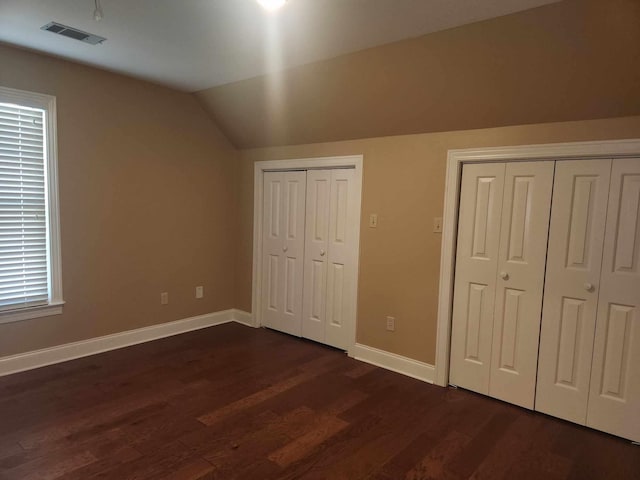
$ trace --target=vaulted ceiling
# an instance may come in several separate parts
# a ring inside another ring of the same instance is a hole
[[[189,91],[195,91],[329,58],[363,49],[507,14],[558,1],[548,0],[289,0],[286,6],[277,12],[266,12],[253,0],[100,0],[104,16],[98,23],[93,18],[94,0],[0,0],[0,40]],[[103,45],[94,46],[39,30],[50,20],[107,38]]]
[[[99,22],[93,20],[94,0],[0,0],[0,41],[85,63],[188,91],[194,94],[237,148],[310,143],[383,136],[625,116],[640,114],[640,0],[291,0],[276,14],[263,11],[254,0],[101,0],[105,18]],[[108,38],[104,45],[92,46],[39,30],[41,26],[53,20]]]
[[[461,130],[625,116],[640,114],[640,0],[565,0],[541,7],[397,42],[323,61],[202,91],[197,95],[235,145],[242,148],[310,143],[429,132]]]

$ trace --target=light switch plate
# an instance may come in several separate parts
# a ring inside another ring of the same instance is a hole
[[[443,219],[442,217],[435,217],[433,220],[433,232],[436,233],[442,233],[442,229]]]
[[[168,292],[162,292],[160,298],[161,296],[161,304],[163,305],[167,305],[169,302]]]
[[[389,331],[395,331],[395,317],[387,316],[386,319],[386,330]]]
[[[370,214],[369,219],[369,227],[372,228],[377,228],[378,224],[378,215],[376,214]]]
[[[204,294],[203,287],[201,286],[197,286],[195,290],[195,297],[198,299],[203,298]]]

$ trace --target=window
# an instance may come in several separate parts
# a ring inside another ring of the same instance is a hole
[[[55,97],[0,87],[0,323],[62,313],[62,296],[58,208],[55,116]]]

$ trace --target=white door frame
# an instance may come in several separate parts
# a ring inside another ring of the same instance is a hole
[[[353,243],[355,251],[353,256],[356,260],[353,290],[357,294],[349,301],[353,302],[350,309],[354,317],[350,319],[352,327],[349,333],[348,352],[350,356],[355,345],[356,331],[357,303],[359,263],[362,183],[363,161],[363,155],[353,155],[351,156],[344,156],[262,161],[255,162],[254,171],[254,215],[253,238],[253,266],[252,289],[252,323],[254,327],[262,326],[261,311],[262,267],[263,201],[264,171],[275,171],[300,170],[342,168],[353,168],[355,172],[354,179],[355,194],[356,200],[353,206],[357,222],[356,237]]]
[[[550,160],[640,157],[640,139],[565,143],[471,149],[449,150],[448,153],[445,186],[439,291],[436,342],[435,377],[434,384],[442,386],[448,386],[449,373],[451,321],[454,284],[455,258],[461,175],[463,163],[474,163],[514,161]]]

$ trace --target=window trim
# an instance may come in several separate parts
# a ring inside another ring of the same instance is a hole
[[[45,110],[46,125],[45,132],[45,171],[47,182],[45,187],[48,225],[47,258],[49,270],[49,299],[48,304],[0,311],[0,324],[40,317],[61,314],[63,309],[62,275],[59,208],[57,158],[56,100],[55,96],[9,88],[0,86],[0,103],[10,103]]]

